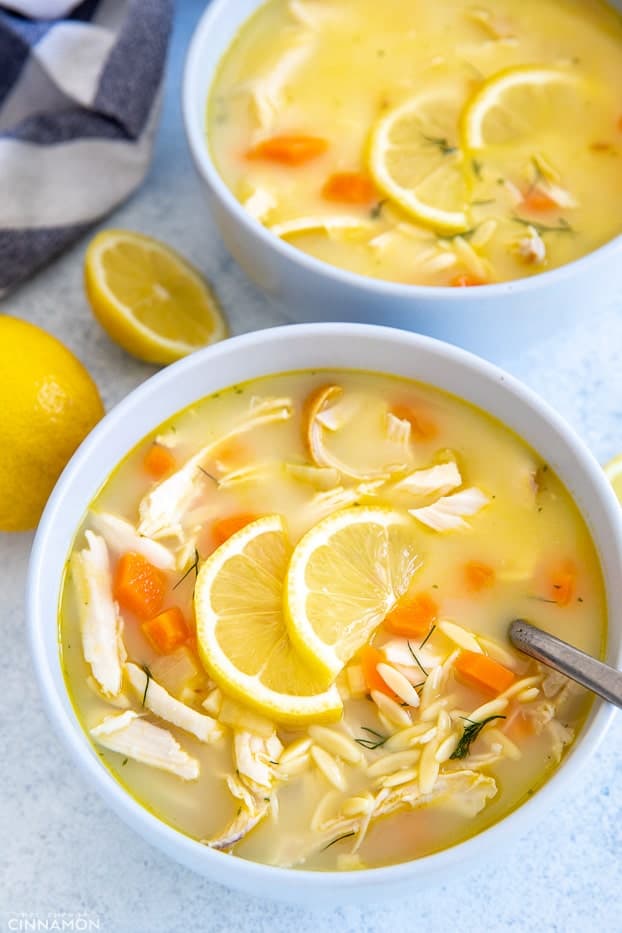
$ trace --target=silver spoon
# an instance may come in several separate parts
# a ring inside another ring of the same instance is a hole
[[[622,708],[622,672],[598,660],[522,619],[516,619],[509,625],[509,637],[514,647],[563,674],[615,705]]]

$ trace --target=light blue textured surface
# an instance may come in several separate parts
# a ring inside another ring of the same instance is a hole
[[[239,895],[192,875],[146,845],[110,814],[77,774],[48,725],[33,678],[24,633],[23,587],[32,535],[0,535],[2,646],[0,653],[2,779],[0,783],[0,930],[27,929],[35,917],[50,924],[49,914],[86,912],[103,930],[118,933],[185,933],[192,930],[213,933],[322,933],[329,930],[350,933],[425,931],[431,933],[495,933],[506,930],[543,933],[619,933],[622,929],[622,722],[617,717],[591,773],[582,775],[535,830],[468,874],[400,902],[362,909],[353,904],[338,910],[301,910]],[[165,111],[153,168],[143,189],[108,222],[152,233],[179,248],[213,279],[235,333],[293,320],[270,306],[226,256],[205,215],[183,136],[179,103],[182,56],[203,3],[180,0],[169,70]],[[594,299],[580,325],[518,358],[506,355],[505,366],[538,391],[570,421],[602,462],[622,448],[622,255],[617,305],[600,307],[596,281]],[[89,315],[81,287],[83,242],[0,305],[0,311],[30,319],[56,334],[80,356],[98,381],[108,408],[153,372],[112,345]]]

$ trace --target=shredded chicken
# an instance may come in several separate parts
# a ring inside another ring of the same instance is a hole
[[[143,706],[160,718],[192,734],[201,741],[207,743],[217,741],[223,734],[223,730],[217,720],[209,716],[198,712],[171,696],[164,687],[155,681],[151,676],[148,680],[146,672],[135,664],[127,662],[125,666],[125,670],[129,681],[136,694],[141,701]]]
[[[393,486],[393,491],[406,492],[419,496],[433,495],[444,496],[449,492],[462,484],[462,478],[459,470],[455,462],[448,462],[431,467],[427,469],[417,470],[409,474]]]
[[[533,226],[529,225],[526,229],[526,233],[513,241],[511,245],[511,249],[524,263],[539,265],[545,263],[547,257],[546,246],[543,239],[538,232]]]
[[[265,221],[277,205],[277,202],[273,194],[265,188],[256,188],[251,195],[244,200],[243,206],[250,215],[261,222]]]
[[[185,780],[196,780],[200,774],[199,762],[184,751],[170,732],[147,721],[134,711],[128,710],[120,714],[106,717],[101,724],[90,730],[90,734],[98,744],[112,751],[117,752],[144,764],[172,773]]]
[[[296,73],[310,57],[315,47],[315,41],[312,33],[302,29],[295,33],[291,33],[290,45],[277,61],[269,72],[241,88],[250,91],[256,115],[259,125],[262,130],[270,129],[283,105],[286,88]]]
[[[236,816],[218,836],[203,840],[204,844],[219,850],[229,850],[255,827],[266,815],[270,807],[270,793],[274,791],[274,784],[284,778],[275,764],[284,748],[274,731],[269,738],[265,738],[244,730],[236,731],[234,738],[234,753],[236,768],[236,776],[229,775],[226,779],[230,791],[241,803]]]
[[[122,682],[122,664],[126,657],[122,637],[122,620],[112,594],[112,581],[107,547],[103,538],[88,529],[85,533],[87,548],[73,553],[71,560],[71,571],[77,596],[84,657],[90,665],[94,677],[105,696],[114,697],[120,693]]]
[[[114,514],[103,512],[91,512],[91,523],[94,527],[105,539],[109,547],[118,552],[130,551],[141,554],[155,566],[166,571],[175,569],[175,558],[169,549],[160,543],[139,534],[130,522]]]
[[[489,503],[489,498],[478,487],[470,487],[459,492],[439,498],[436,502],[430,505],[415,509],[408,510],[411,515],[419,521],[436,531],[442,532],[451,530],[464,529],[469,527],[463,516],[473,516]]]
[[[323,490],[333,489],[339,482],[340,476],[338,469],[330,467],[318,467],[305,464],[290,463],[286,461],[285,466],[285,471],[296,480],[306,483],[318,489]]]
[[[171,537],[182,540],[184,535],[183,524],[184,517],[199,494],[205,477],[202,468],[205,461],[217,451],[219,446],[233,437],[247,432],[263,424],[287,420],[293,416],[293,404],[290,398],[252,399],[250,408],[242,418],[225,433],[202,448],[179,469],[144,496],[139,505],[140,522],[138,528],[138,534],[157,539]]]

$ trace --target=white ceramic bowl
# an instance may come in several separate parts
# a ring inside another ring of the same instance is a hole
[[[223,387],[268,374],[302,369],[355,368],[407,376],[451,392],[494,415],[526,440],[551,465],[574,496],[590,528],[603,565],[609,609],[608,661],[620,664],[622,633],[622,532],[619,506],[598,464],[564,421],[534,394],[501,370],[459,349],[419,335],[388,328],[345,324],[308,324],[266,330],[237,337],[198,352],[156,374],[109,413],[80,447],[61,477],[43,514],[33,548],[28,584],[27,609],[31,649],[47,713],[79,766],[113,810],[143,837],[180,862],[215,881],[255,894],[301,903],[330,903],[378,898],[412,890],[433,876],[447,880],[462,860],[472,861],[495,844],[506,844],[510,832],[524,830],[543,809],[557,805],[564,787],[593,753],[605,733],[612,709],[595,702],[587,723],[557,773],[528,802],[484,833],[448,850],[407,863],[360,872],[322,873],[272,868],[213,851],[164,824],[134,800],[103,765],[77,719],[66,691],[59,655],[57,611],[66,558],[87,506],[112,469],[145,435],[178,410]]]
[[[212,0],[198,25],[189,50],[183,84],[183,112],[191,152],[209,200],[210,209],[227,248],[252,280],[284,305],[295,320],[334,320],[386,324],[436,336],[499,361],[565,326],[582,313],[592,314],[606,303],[615,286],[622,250],[622,235],[592,253],[565,266],[526,279],[476,288],[429,287],[391,283],[351,273],[321,262],[274,235],[247,214],[219,175],[206,141],[206,103],[219,61],[244,22],[264,0]],[[622,10],[622,0],[615,0],[614,5]]]

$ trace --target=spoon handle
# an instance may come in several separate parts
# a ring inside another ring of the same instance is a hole
[[[509,636],[512,644],[518,649],[567,676],[616,706],[622,707],[622,672],[617,670],[521,619],[517,619],[510,623]]]

